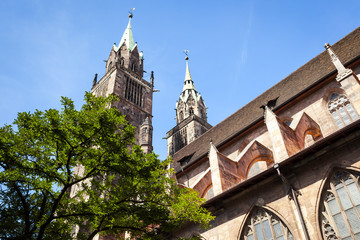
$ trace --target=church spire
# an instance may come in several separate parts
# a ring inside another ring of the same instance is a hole
[[[201,95],[196,90],[190,73],[188,60],[189,60],[188,54],[189,50],[185,50],[186,58],[185,56],[186,63],[186,67],[184,85],[183,90],[180,94],[179,99],[176,103],[176,127],[175,127],[167,133],[168,145],[168,154],[172,155],[183,147],[189,143],[193,141],[210,128],[212,127],[207,121],[207,109]]]
[[[185,57],[186,63],[186,71],[184,83],[183,92],[186,90],[192,90],[196,91],[193,80],[192,79],[189,68],[188,60],[189,60],[188,56]]]
[[[118,46],[117,49],[121,47],[123,43],[125,43],[129,52],[130,51],[135,47],[131,25],[131,20],[133,16],[131,12],[129,15],[129,21],[127,26],[122,37]]]

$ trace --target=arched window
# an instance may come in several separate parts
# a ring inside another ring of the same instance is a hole
[[[179,114],[179,122],[180,122],[184,119],[183,112],[184,111],[180,111]]]
[[[339,128],[349,124],[355,120],[357,120],[359,117],[349,100],[344,94],[332,93],[329,99],[328,105],[328,109],[332,116]]]
[[[134,63],[132,63],[131,68],[131,70],[135,72],[136,70],[136,64]]]
[[[190,107],[189,110],[189,115],[193,115],[194,114],[194,110],[193,107]]]
[[[241,240],[263,240],[267,239],[282,240],[292,240],[294,239],[290,231],[282,221],[278,217],[271,213],[261,208],[256,208],[250,216],[246,223],[245,228],[241,237]]]
[[[341,239],[345,240],[356,239],[360,239],[360,202],[359,179],[359,175],[344,171],[338,171],[334,173],[326,187],[323,194],[323,201],[321,206],[321,222],[324,239]]]
[[[254,163],[251,167],[248,172],[247,177],[248,178],[252,177],[256,175],[267,168],[267,165],[265,161],[258,161]]]
[[[206,190],[204,195],[203,196],[204,199],[208,200],[214,196],[213,188],[211,184]]]

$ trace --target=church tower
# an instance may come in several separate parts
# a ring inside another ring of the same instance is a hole
[[[186,70],[184,83],[183,90],[176,104],[176,122],[177,124],[174,128],[167,132],[168,155],[172,155],[179,150],[197,138],[202,134],[212,127],[207,121],[207,109],[201,95],[197,92],[193,81],[190,73],[188,61],[190,59],[186,55]]]
[[[135,134],[137,144],[141,145],[145,153],[149,153],[153,150],[152,143],[152,103],[154,76],[152,71],[150,81],[143,80],[143,51],[139,52],[137,42],[134,42],[131,25],[131,21],[133,16],[130,12],[129,21],[124,33],[118,45],[114,44],[110,52],[106,65],[105,74],[98,82],[96,73],[91,92],[97,96],[107,96],[111,94],[117,95],[120,100],[115,103],[115,107],[126,116],[126,118],[132,125],[136,127]]]

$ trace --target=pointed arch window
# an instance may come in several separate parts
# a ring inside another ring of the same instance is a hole
[[[339,127],[341,127],[345,126],[358,119],[359,117],[350,101],[349,100],[344,94],[334,93],[330,96],[328,104],[328,109],[334,120],[338,126]]]
[[[203,196],[204,199],[208,200],[213,197],[214,197],[214,194],[212,185],[210,185],[210,187],[209,185],[205,191],[205,194]]]
[[[179,114],[179,122],[183,121],[184,117],[183,111],[180,111]]]
[[[293,236],[287,226],[275,215],[261,208],[257,208],[250,216],[248,220],[241,238],[241,240],[263,240],[267,239],[282,240],[294,240]]]
[[[132,63],[131,68],[131,69],[134,73],[137,69],[136,64],[134,63]]]
[[[247,178],[248,178],[252,177],[256,175],[267,168],[267,164],[266,161],[258,161],[256,162],[252,165],[248,171]]]
[[[194,110],[193,107],[190,107],[189,110],[189,115],[193,115],[194,114]]]
[[[321,207],[321,225],[324,239],[341,239],[345,240],[356,239],[360,239],[360,202],[359,179],[359,174],[356,174],[345,171],[337,171],[332,176],[323,194],[323,199]]]

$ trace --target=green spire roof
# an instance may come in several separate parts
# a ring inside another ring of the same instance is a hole
[[[135,46],[135,45],[132,32],[131,25],[132,14],[130,14],[129,17],[129,21],[126,29],[116,50],[117,51],[122,45],[124,42],[126,45],[128,50],[131,51]]]

